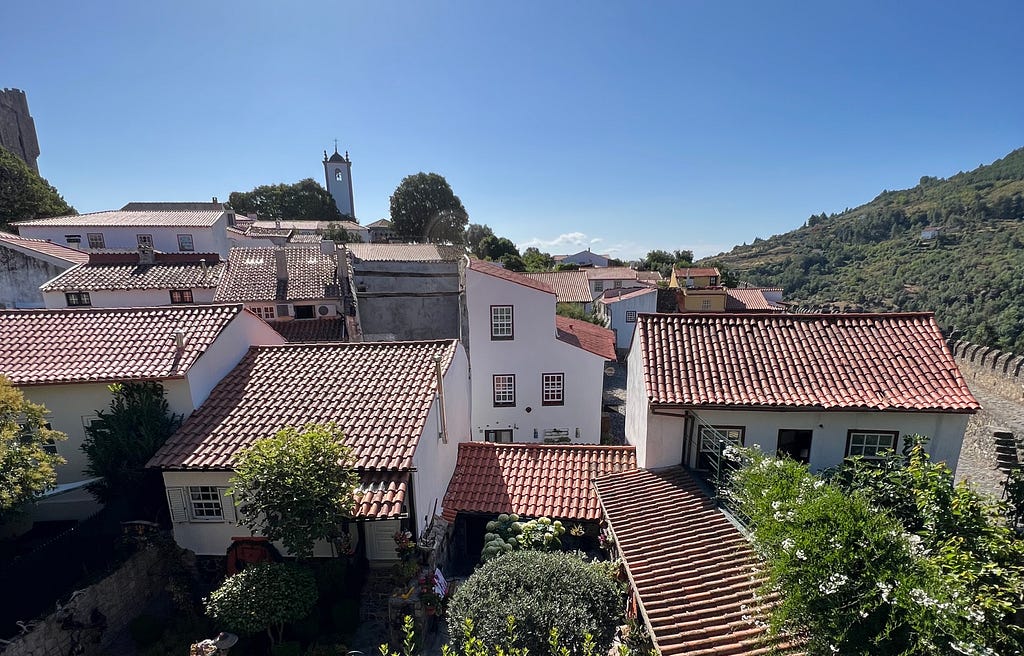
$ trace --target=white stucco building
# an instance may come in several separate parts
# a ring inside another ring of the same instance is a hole
[[[606,290],[595,302],[595,313],[605,321],[615,334],[616,348],[622,350],[628,349],[632,340],[639,313],[640,314],[657,312],[658,289],[654,287],[631,288]]]
[[[45,304],[43,294],[38,287],[68,269],[88,261],[88,254],[43,240],[26,238],[0,231],[0,309],[31,308],[43,308]]]
[[[37,503],[33,516],[37,520],[80,519],[99,508],[90,494],[81,488],[87,463],[81,448],[86,428],[99,410],[108,410],[113,396],[107,387],[112,383],[155,379],[163,385],[171,412],[187,416],[204,401],[214,385],[237,363],[252,344],[281,344],[284,338],[239,305],[185,307],[0,311],[0,374],[8,378],[30,401],[46,405],[50,426],[69,437],[52,448],[68,462],[58,469],[58,490],[67,493],[51,495]]]
[[[612,331],[581,321],[555,315],[556,294],[547,285],[489,262],[473,259],[465,267],[465,289],[468,320],[469,349],[472,365],[473,439],[497,442],[563,442],[596,443],[600,442],[601,408],[605,363],[615,359]]]
[[[930,456],[956,470],[967,420],[980,406],[968,389],[931,313],[822,315],[722,314],[640,315],[628,361],[626,439],[637,448],[638,467],[653,469],[680,464],[703,470],[718,437],[807,463],[815,471],[837,465],[847,456],[875,457],[882,449],[901,450],[906,435],[928,435]]]
[[[361,482],[356,513],[348,532],[370,560],[395,560],[393,534],[404,527],[419,536],[430,524],[434,513],[441,514],[444,493],[455,466],[459,442],[470,440],[470,401],[467,356],[457,340],[413,342],[327,344],[292,344],[252,349],[212,392],[207,400],[153,458],[148,466],[162,469],[177,544],[200,555],[223,555],[235,536],[245,536],[248,530],[238,525],[232,498],[224,494],[229,486],[232,459],[239,450],[288,426],[300,427],[308,423],[335,422],[354,451]],[[329,544],[320,544],[315,554],[330,555]]]

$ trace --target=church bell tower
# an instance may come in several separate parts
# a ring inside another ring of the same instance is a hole
[[[355,221],[353,191],[351,173],[351,161],[347,152],[343,156],[338,151],[336,142],[334,154],[328,156],[324,150],[324,164],[327,189],[333,198],[340,213]]]

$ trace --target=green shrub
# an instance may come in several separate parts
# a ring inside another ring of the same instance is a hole
[[[458,589],[448,606],[448,624],[453,644],[458,649],[464,648],[466,619],[472,621],[475,636],[490,648],[503,645],[529,649],[532,654],[548,653],[551,630],[556,630],[560,644],[574,654],[582,653],[586,635],[591,635],[599,653],[607,652],[622,615],[622,601],[618,586],[598,569],[573,554],[527,550],[513,552],[487,562]],[[508,617],[515,618],[517,633],[513,645],[509,645]]]
[[[317,599],[317,591],[314,577],[308,569],[292,564],[269,563],[251,566],[230,577],[203,602],[207,615],[221,623],[227,630],[243,635],[250,635],[266,630],[272,641],[277,643],[281,640],[284,624],[305,618],[315,606]]]

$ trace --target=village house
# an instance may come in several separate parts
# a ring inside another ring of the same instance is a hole
[[[640,271],[627,267],[605,267],[603,268],[593,268],[581,269],[586,273],[591,290],[591,295],[593,302],[607,290],[616,289],[656,286],[657,282],[661,280],[661,276],[658,272],[646,271]]]
[[[81,449],[86,429],[99,410],[108,410],[112,397],[109,384],[133,381],[158,381],[163,385],[171,412],[187,416],[204,401],[212,388],[242,357],[251,344],[278,344],[284,340],[264,323],[238,305],[141,308],[38,310],[0,310],[0,375],[7,377],[30,401],[47,406],[49,426],[68,435],[68,440],[51,447],[68,462],[58,469],[58,487],[37,504],[32,516],[38,520],[82,519],[99,508],[91,495],[82,488],[87,479],[84,472],[87,462]]]
[[[721,274],[719,269],[712,267],[708,268],[688,267],[674,268],[669,281],[669,288],[701,288],[721,286]]]
[[[167,305],[211,304],[225,266],[216,253],[155,253],[152,248],[140,246],[136,252],[92,252],[87,255],[89,261],[74,267],[40,286],[46,308],[85,307],[149,307]]]
[[[574,264],[583,267],[609,267],[610,256],[594,253],[589,249],[570,255],[554,255],[553,258],[556,264]]]
[[[363,241],[368,241],[372,243],[387,243],[396,237],[392,221],[385,218],[371,223],[366,226],[368,233],[368,239]]]
[[[597,300],[595,304],[595,312],[598,317],[604,320],[615,334],[616,342],[616,348],[620,350],[627,350],[632,340],[638,314],[652,313],[657,310],[658,289],[654,287],[638,287],[640,288],[610,289],[605,291]]]
[[[354,524],[360,551],[371,560],[395,560],[394,533],[405,528],[419,536],[443,510],[442,497],[454,469],[459,443],[470,439],[470,404],[467,355],[458,340],[408,342],[328,344],[296,344],[252,348],[212,391],[207,400],[152,458],[148,466],[162,469],[177,544],[200,555],[223,555],[235,537],[247,532],[237,526],[237,513],[231,497],[225,495],[232,473],[232,460],[241,449],[288,426],[301,427],[309,423],[334,422],[344,434],[346,443],[353,448],[360,480]],[[329,545],[319,544],[316,555],[330,555]]]
[[[109,249],[116,250],[134,250],[141,245],[161,252],[216,253],[223,258],[228,255],[229,245],[227,227],[234,221],[234,214],[219,203],[130,203],[120,210],[26,220],[13,224],[21,236],[45,240],[77,249],[92,251]]]
[[[555,315],[555,292],[547,285],[493,263],[470,259],[465,268],[466,304],[469,324],[468,337],[472,365],[473,439],[494,442],[563,442],[596,443],[600,441],[603,374],[606,361],[615,359],[614,338],[611,331],[587,322]]]
[[[562,270],[550,272],[522,273],[526,277],[546,285],[554,291],[557,303],[567,303],[575,306],[583,312],[588,313],[593,312],[593,299],[589,289],[587,275],[584,270]]]
[[[899,450],[909,434],[928,435],[930,457],[956,469],[967,419],[981,407],[969,391],[931,313],[810,315],[806,314],[702,314],[640,315],[629,357],[626,411],[626,439],[637,447],[638,466],[649,469],[682,465],[699,470],[706,469],[724,442],[757,446],[767,453],[783,455],[808,464],[815,471],[837,465],[847,456],[877,457],[884,449]]]
[[[43,308],[45,303],[39,286],[72,267],[88,262],[88,254],[77,250],[39,239],[32,239],[0,231],[0,309],[11,308]]]

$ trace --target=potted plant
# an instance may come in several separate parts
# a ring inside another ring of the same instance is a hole
[[[427,615],[432,615],[436,614],[437,610],[441,605],[442,601],[442,597],[437,593],[435,588],[437,583],[436,576],[432,573],[427,573],[419,578],[419,599]]]

